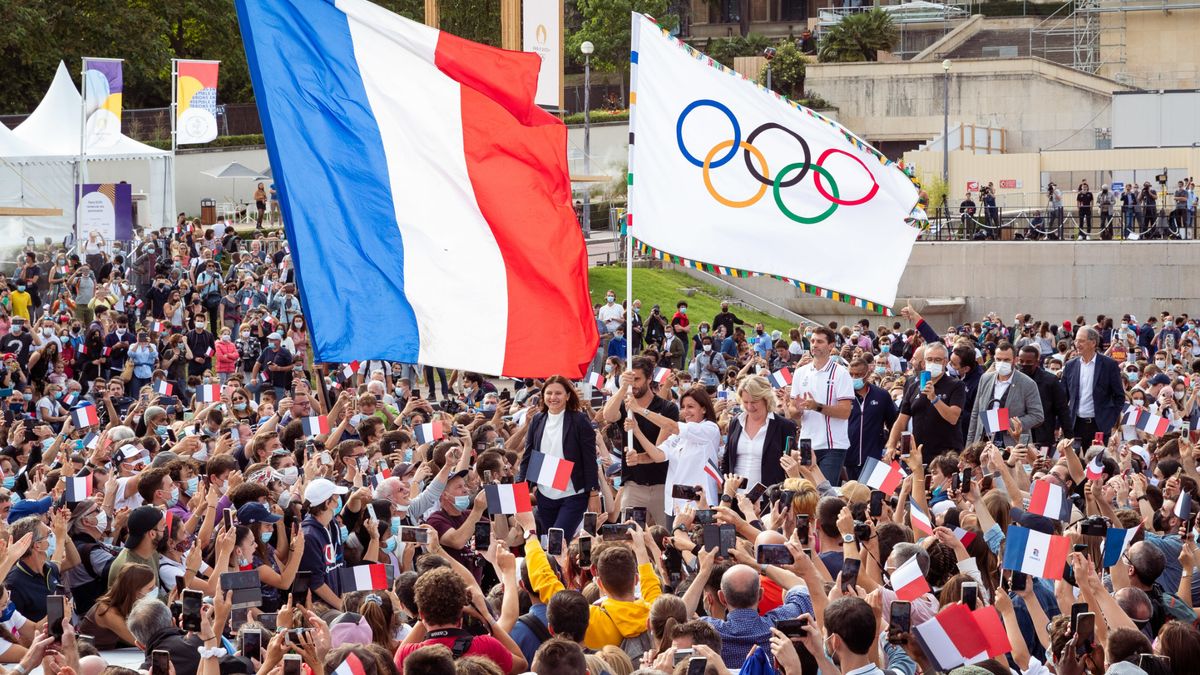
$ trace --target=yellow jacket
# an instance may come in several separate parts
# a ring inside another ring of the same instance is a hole
[[[590,617],[584,643],[589,649],[598,650],[607,645],[619,646],[623,639],[639,635],[647,630],[650,606],[661,593],[660,583],[651,563],[642,563],[638,568],[641,585],[641,599],[630,602],[607,598],[590,607]],[[526,564],[531,584],[543,603],[548,603],[553,596],[566,588],[553,571],[537,538],[531,537],[526,543]]]

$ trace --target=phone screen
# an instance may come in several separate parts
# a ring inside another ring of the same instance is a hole
[[[585,512],[583,519],[583,529],[589,536],[595,536],[596,533],[598,514],[594,512]]]
[[[797,537],[806,548],[807,546],[810,535],[809,522],[810,518],[809,514],[798,514],[796,517],[796,523]]]
[[[590,567],[592,563],[591,559],[592,551],[592,537],[581,537],[579,540],[579,563],[580,567]]]
[[[794,559],[791,553],[785,545],[777,544],[760,544],[756,550],[756,561],[761,565],[776,565],[778,566],[794,564]]]
[[[812,444],[811,439],[800,439],[801,464],[807,466],[811,465],[813,461],[812,448]]]
[[[870,498],[869,515],[874,518],[879,518],[882,514],[882,507],[885,495],[882,491],[877,490],[873,490]]]
[[[1075,634],[1077,635],[1076,644],[1076,653],[1081,656],[1090,652],[1094,643],[1095,635],[1095,614],[1090,612],[1085,612],[1078,615]]]
[[[752,503],[756,502],[760,499],[767,489],[765,485],[761,483],[756,483],[745,495],[748,500]]]
[[[56,640],[61,642],[64,630],[62,625],[65,615],[65,606],[66,598],[62,595],[49,595],[47,598],[47,612],[46,617],[50,635]]]
[[[736,547],[736,528],[732,525],[720,525],[720,532],[719,536],[720,550],[718,554],[728,557],[732,554],[730,552]]]
[[[694,486],[690,486],[677,484],[672,487],[672,498],[693,501],[697,499],[699,494],[697,490]]]
[[[694,656],[689,659],[686,673],[689,675],[704,675],[707,667],[707,658]]]
[[[262,644],[261,640],[262,634],[261,630],[257,628],[244,628],[241,633],[241,647],[242,655],[249,658],[261,661],[261,650]]]
[[[300,675],[301,671],[302,657],[295,654],[289,654],[284,656],[283,663],[283,675]]]
[[[201,609],[203,601],[203,591],[189,590],[183,590],[182,599],[182,630],[189,632],[199,632],[201,629]]]
[[[225,531],[231,530],[234,528],[233,521],[233,510],[229,508],[226,508],[223,513],[223,522]]]
[[[1080,615],[1087,612],[1089,608],[1087,602],[1079,602],[1071,604],[1070,627],[1072,633],[1077,632],[1077,620]]]
[[[1023,591],[1027,589],[1028,578],[1026,574],[1021,572],[1017,572],[1013,571],[1010,582],[1012,591]]]
[[[474,548],[478,551],[484,551],[490,547],[491,541],[491,523],[482,521],[475,524],[474,535]]]
[[[424,544],[428,544],[428,534],[424,529],[419,527],[403,526],[400,533],[402,542],[410,542]]]
[[[626,509],[626,520],[631,520],[639,525],[643,530],[646,528],[647,516],[647,509],[644,507],[630,507]]]
[[[716,509],[700,509],[695,512],[695,518],[694,522],[697,524],[704,525],[712,524],[716,522]]]
[[[961,595],[963,604],[967,605],[973,612],[976,609],[978,593],[976,584],[973,582],[964,582],[961,587]]]
[[[889,625],[893,632],[900,633],[906,633],[911,632],[911,606],[909,602],[899,601],[893,601],[891,605],[890,612]]]
[[[620,523],[610,523],[600,526],[599,533],[601,538],[606,541],[611,541],[632,540],[632,535],[628,524]]]
[[[903,431],[901,438],[901,454],[905,456],[911,454],[912,448],[912,434]]]
[[[548,540],[547,555],[557,556],[562,554],[563,549],[564,531],[560,528],[550,528],[548,531]]]
[[[856,586],[861,562],[857,559],[844,559],[841,575],[841,591],[847,594],[848,590]]]
[[[152,653],[150,675],[169,675],[171,664],[169,652],[162,650],[154,650]]]

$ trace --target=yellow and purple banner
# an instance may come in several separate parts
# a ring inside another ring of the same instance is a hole
[[[219,61],[207,61],[181,60],[176,62],[176,145],[206,143],[215,139],[217,135],[216,113],[217,109],[217,85]]]
[[[121,123],[123,80],[121,59],[83,58],[83,79],[85,127],[85,139],[86,147],[97,148],[113,146],[121,136]]]

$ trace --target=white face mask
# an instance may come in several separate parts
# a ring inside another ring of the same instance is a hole
[[[943,371],[943,367],[941,364],[933,363],[926,363],[925,367],[925,371],[935,378],[941,375]]]
[[[1013,367],[1011,363],[1007,362],[1001,362],[997,361],[995,365],[997,373],[1002,376],[1007,376],[1012,373]]]

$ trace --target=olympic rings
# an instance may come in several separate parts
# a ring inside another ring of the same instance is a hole
[[[841,206],[857,206],[872,200],[879,191],[880,185],[868,166],[862,159],[841,148],[827,148],[813,163],[810,148],[805,138],[795,131],[775,122],[767,122],[754,129],[743,142],[740,124],[730,108],[721,102],[710,99],[698,99],[687,105],[679,115],[676,125],[676,141],[681,154],[689,163],[702,169],[704,185],[712,198],[723,205],[732,208],[746,208],[759,202],[770,186],[777,208],[790,219],[801,224],[815,224],[826,220]],[[692,155],[684,145],[683,125],[689,113],[700,107],[711,107],[723,113],[731,124],[734,138],[719,142],[708,152],[703,161]],[[737,153],[741,149],[748,173],[762,185],[755,194],[745,200],[732,200],[718,193],[712,183],[711,170],[726,165]],[[776,128],[793,137],[800,144],[804,160],[788,164],[771,179],[765,155],[753,143],[762,133]],[[856,199],[841,199],[838,186],[832,174],[823,165],[829,156],[836,153],[844,155],[856,161],[870,177],[872,185],[865,195]],[[801,216],[789,210],[783,200],[780,189],[798,185],[808,174],[812,171],[817,192],[830,203],[829,207],[815,216]],[[793,170],[799,170],[795,176],[786,178]],[[754,164],[754,158],[761,166],[761,172]],[[715,157],[724,150],[728,150],[720,158]]]
[[[847,206],[853,206],[862,204],[873,198],[879,190],[879,185],[873,175],[861,159],[843,150],[831,147],[821,154],[816,165],[822,165],[825,159],[831,154],[836,153],[844,155],[859,163],[871,178],[872,182],[872,187],[863,198],[855,200],[838,200],[836,187],[834,187],[834,196],[827,194],[823,186],[819,174],[814,180],[817,190],[823,197],[836,204]]]
[[[701,99],[689,104],[678,117],[676,129],[677,143],[682,154],[691,164],[703,168],[705,163],[700,161],[690,154],[683,143],[682,130],[684,120],[693,109],[703,106],[710,106],[724,113],[730,121],[733,128],[733,137],[729,153],[720,159],[711,163],[711,168],[719,168],[732,159],[741,143],[740,125],[730,109],[722,103],[707,99]]]
[[[704,183],[710,195],[720,203],[732,208],[745,208],[758,202],[764,195],[767,188],[766,184],[761,185],[755,195],[748,199],[740,201],[730,200],[717,193],[711,182],[710,167],[717,165],[711,161],[717,153],[726,148],[733,146],[733,141],[727,140],[719,143],[712,148],[706,156],[703,165],[703,177]],[[746,142],[741,142],[740,145],[747,155],[753,154],[761,164],[764,174],[769,172],[766,160],[760,150]]]
[[[773,189],[773,195],[777,206],[783,214],[793,221],[803,224],[815,224],[823,221],[832,215],[839,205],[837,200],[831,198],[832,204],[823,212],[815,216],[806,218],[790,211],[783,202],[780,191],[782,177],[795,168],[809,168],[800,163],[794,163],[784,167],[776,176]],[[837,185],[832,176],[825,168],[819,165],[809,165],[813,171],[827,179],[835,197],[839,195]]]
[[[763,132],[772,129],[778,129],[790,135],[800,143],[804,153],[804,168],[797,176],[790,180],[781,183],[781,187],[790,187],[796,185],[807,175],[811,161],[811,155],[809,147],[804,138],[797,133],[777,123],[771,122],[758,126],[747,138],[745,142],[752,145],[755,139]],[[756,172],[750,160],[750,154],[748,150],[743,153],[747,168],[753,177],[768,186],[774,184],[771,179]]]

